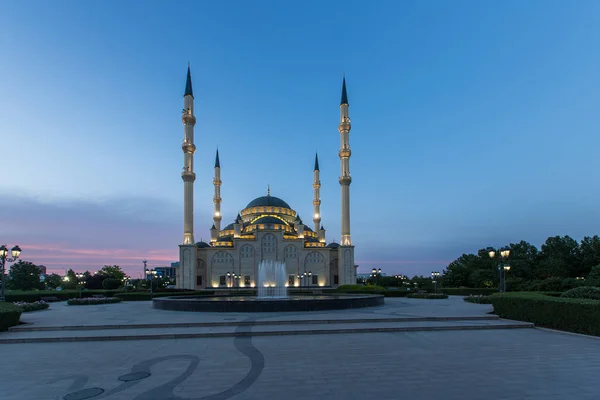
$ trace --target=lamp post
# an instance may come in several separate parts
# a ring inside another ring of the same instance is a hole
[[[376,283],[377,285],[379,281],[379,277],[381,277],[382,271],[380,267],[378,270],[378,272],[376,278]]]
[[[508,271],[510,270],[511,266],[509,265],[505,265],[503,266],[504,272],[504,278],[503,291],[506,292],[506,276]]]
[[[4,302],[5,300],[5,267],[6,261],[10,262],[14,262],[19,258],[21,251],[20,247],[17,245],[12,248],[11,251],[12,258],[8,258],[8,249],[5,244],[0,247],[0,261],[1,265],[0,272],[2,276],[0,302]]]
[[[396,275],[393,277],[397,280],[397,284],[398,288],[400,288],[400,284],[402,279],[402,275]]]
[[[434,293],[437,293],[437,278],[439,277],[440,273],[437,271],[433,271],[431,274],[432,278],[432,282],[434,285]]]
[[[76,273],[75,275],[77,279],[77,286],[79,290],[79,296],[81,299],[82,295],[82,291],[84,274],[82,273]]]
[[[303,274],[304,284],[301,286],[306,286],[307,288],[308,273],[305,271]]]
[[[492,248],[488,251],[489,257],[493,260],[498,255],[498,262],[499,284],[499,292],[501,292],[505,289],[505,285],[503,277],[506,274],[503,274],[504,266],[504,260],[508,259],[511,250],[507,247],[503,247],[497,251]]]
[[[150,287],[150,296],[152,299],[153,291],[153,278],[156,276],[157,272],[155,269],[148,269],[150,270],[146,270],[146,275],[149,281]]]
[[[311,281],[312,277],[312,273],[310,270],[308,273],[308,280],[307,285],[310,289],[310,287],[312,283]]]
[[[376,277],[377,271],[374,267],[371,272],[372,272],[371,275],[373,279],[374,285],[376,285]]]

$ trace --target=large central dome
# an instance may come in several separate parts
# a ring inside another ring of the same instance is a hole
[[[245,208],[250,208],[260,206],[269,206],[286,208],[291,209],[291,207],[283,200],[277,197],[268,195],[266,196],[259,197],[251,201]]]

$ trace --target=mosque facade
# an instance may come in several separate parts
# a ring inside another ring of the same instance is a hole
[[[179,247],[180,261],[176,271],[176,286],[183,289],[232,288],[252,288],[256,286],[258,264],[263,260],[273,260],[285,263],[288,287],[336,287],[340,285],[356,283],[356,266],[354,262],[354,249],[350,233],[350,187],[351,179],[349,167],[350,152],[349,137],[351,126],[348,112],[349,108],[345,78],[342,84],[339,131],[341,144],[339,153],[341,172],[339,179],[341,191],[341,243],[332,242],[326,245],[326,232],[321,223],[320,206],[320,179],[318,156],[315,157],[313,188],[314,195],[312,227],[305,224],[287,202],[270,194],[270,188],[266,195],[252,200],[237,216],[233,222],[221,228],[222,219],[220,189],[222,183],[220,177],[221,166],[217,150],[214,169],[213,225],[210,230],[210,242],[194,242],[193,219],[193,191],[195,178],[193,159],[196,148],[194,141],[194,100],[190,69],[188,65],[182,117],[184,128],[184,139],[182,145],[184,156],[184,166],[181,176],[184,183],[184,227],[183,242]]]

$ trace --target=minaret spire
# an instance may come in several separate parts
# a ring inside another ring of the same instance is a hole
[[[314,174],[313,186],[314,192],[313,204],[314,208],[313,220],[314,224],[314,231],[318,232],[320,228],[321,217],[320,212],[320,206],[321,202],[320,197],[320,187],[321,187],[319,166],[318,161],[318,156],[316,153],[315,158],[315,165],[313,174]]]
[[[196,177],[194,171],[193,159],[196,148],[194,144],[194,128],[196,121],[194,114],[194,99],[192,89],[190,66],[188,65],[186,84],[186,88],[184,96],[184,108],[182,114],[182,122],[184,126],[184,139],[182,144],[182,148],[184,155],[184,165],[182,173],[182,179],[184,183],[184,232],[183,245],[194,245],[193,226],[193,186]]]
[[[187,74],[185,91],[184,96],[190,96],[193,98],[192,82],[191,78],[191,74],[190,65],[188,61],[188,67]]]
[[[341,246],[352,246],[350,231],[350,185],[352,181],[349,168],[349,161],[351,154],[349,142],[349,135],[351,128],[351,123],[348,108],[349,108],[345,77],[343,77],[342,92],[340,108],[340,123],[338,127],[341,137],[341,147],[339,152],[339,156],[341,165],[341,174],[339,180],[341,187],[341,215],[342,219],[341,240]]]
[[[217,148],[216,154],[214,170],[214,177],[213,181],[214,187],[214,196],[213,200],[214,204],[214,213],[213,217],[214,225],[218,233],[221,229],[221,223],[222,217],[220,209],[221,209],[221,204],[220,189],[222,182],[220,178],[220,168],[219,153]]]
[[[267,196],[270,196],[271,195],[270,188],[270,184],[268,184],[268,191]]]

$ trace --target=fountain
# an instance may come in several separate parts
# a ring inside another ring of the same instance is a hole
[[[258,275],[257,298],[262,299],[267,299],[271,298],[275,299],[286,298],[287,296],[286,278],[285,263],[268,260],[263,260],[258,266]]]
[[[295,294],[289,297],[286,285],[286,272],[284,263],[275,261],[264,260],[258,265],[257,274],[257,286],[256,295],[220,295],[216,294],[212,296],[185,295],[155,298],[153,300],[153,307],[159,309],[181,311],[212,312],[279,312],[324,310],[357,308],[384,305],[384,297],[380,295],[360,294]]]

